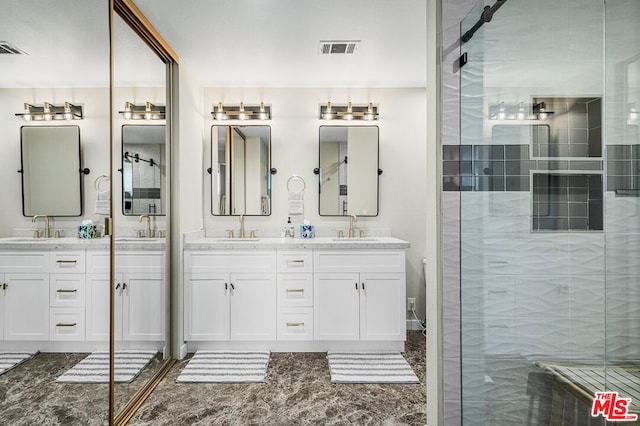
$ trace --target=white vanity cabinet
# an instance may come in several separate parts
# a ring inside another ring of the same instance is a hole
[[[226,251],[209,250],[205,251],[185,251],[185,339],[191,341],[224,340],[251,341],[267,341],[276,339],[276,292],[275,253],[271,251],[250,251],[238,250]]]
[[[116,339],[128,341],[163,341],[165,334],[165,306],[164,251],[145,251],[143,252],[125,252],[116,254],[116,272],[114,284],[109,283],[109,254],[102,252],[89,252],[87,258],[89,267],[86,279],[86,306],[87,310],[86,333],[86,340],[95,341],[105,341],[109,339],[109,297],[112,284],[115,288],[116,318],[115,325]]]
[[[49,258],[47,252],[2,252],[0,256],[0,339],[8,341],[37,341],[48,340],[49,336]]]
[[[404,251],[379,250],[357,251],[317,250],[314,254],[314,340],[364,340],[375,341],[404,340],[406,331],[405,308],[405,258]]]

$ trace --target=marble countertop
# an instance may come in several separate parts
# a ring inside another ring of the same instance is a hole
[[[185,241],[184,248],[189,250],[230,249],[406,249],[410,247],[410,243],[406,241],[393,237],[336,238],[324,237],[319,237],[311,239],[269,237],[247,238],[243,238],[208,237]]]
[[[30,237],[6,237],[0,239],[0,249],[16,249],[20,250],[24,249],[35,250],[82,250],[86,249],[93,250],[105,250],[109,249],[110,239],[106,238],[82,239],[65,237],[61,238],[41,238],[37,239]],[[125,250],[164,250],[166,246],[164,238],[154,238],[116,237],[116,249]]]

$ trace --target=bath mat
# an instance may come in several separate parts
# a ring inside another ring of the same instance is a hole
[[[36,355],[39,351],[33,352],[0,352],[0,375],[1,375],[7,372],[31,358]]]
[[[193,356],[175,381],[185,383],[247,383],[264,382],[270,355],[270,351],[223,351],[199,350]]]
[[[327,353],[332,383],[419,383],[419,380],[404,357],[398,352],[350,352],[330,351]]]
[[[65,383],[108,383],[109,379],[109,351],[97,351],[92,353],[62,375],[56,379],[56,382]],[[128,350],[126,351],[116,351],[114,362],[115,366],[114,381],[121,383],[131,383],[159,352],[152,350]]]

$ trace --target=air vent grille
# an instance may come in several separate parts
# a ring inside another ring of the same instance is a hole
[[[340,54],[351,54],[355,53],[358,48],[361,41],[359,40],[327,40],[325,41],[320,41],[319,48],[319,53],[323,55]]]
[[[25,54],[27,53],[23,51],[14,46],[9,43],[4,41],[0,41],[0,54],[7,54],[18,55]]]

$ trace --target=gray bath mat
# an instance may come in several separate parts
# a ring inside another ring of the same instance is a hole
[[[352,352],[330,351],[327,354],[331,376],[331,383],[419,383],[419,380],[404,357],[398,352]]]
[[[109,379],[109,351],[97,351],[92,353],[58,378],[55,382],[66,383],[108,383]],[[115,354],[114,367],[115,365],[114,381],[122,383],[131,383],[159,352],[152,350],[129,350],[127,351],[117,351]]]
[[[0,375],[1,375],[7,372],[31,358],[36,355],[39,351],[33,352],[0,352]]]
[[[199,350],[193,356],[175,381],[185,383],[241,383],[264,382],[270,355],[270,351],[223,351]]]

